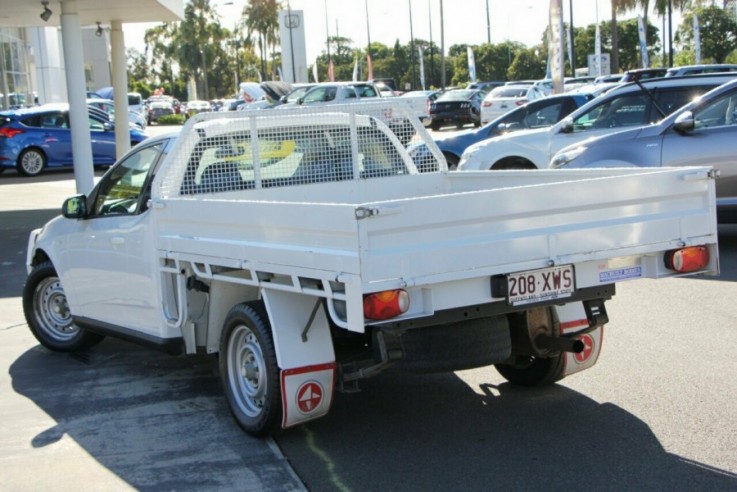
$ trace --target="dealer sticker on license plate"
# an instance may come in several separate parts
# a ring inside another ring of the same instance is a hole
[[[544,269],[520,272],[507,275],[507,302],[512,305],[521,305],[569,297],[575,290],[575,281],[573,265],[563,265]]]

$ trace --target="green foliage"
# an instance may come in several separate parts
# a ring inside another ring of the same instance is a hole
[[[170,114],[168,115],[161,115],[157,120],[158,125],[182,125],[185,121],[185,116],[181,114]]]
[[[683,21],[678,30],[677,37],[679,43],[691,50],[695,50],[693,35],[693,13],[696,12],[698,16],[701,34],[701,63],[724,63],[728,55],[737,48],[737,26],[733,13],[714,6],[698,7],[684,16]]]
[[[546,62],[540,58],[534,49],[527,49],[519,51],[508,71],[508,77],[512,80],[518,80],[541,79],[545,77],[546,67]]]

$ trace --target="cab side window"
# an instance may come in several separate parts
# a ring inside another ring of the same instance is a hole
[[[145,201],[147,196],[145,192],[150,184],[154,166],[161,154],[165,144],[162,142],[140,149],[115,165],[112,170],[105,175],[99,183],[92,208],[92,216],[108,216],[131,215],[144,211],[146,206]]]
[[[737,125],[737,93],[733,93],[726,94],[695,111],[696,128],[707,128]]]

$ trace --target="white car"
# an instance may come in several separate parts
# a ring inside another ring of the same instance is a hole
[[[542,97],[546,95],[540,86],[524,84],[517,85],[506,85],[497,87],[491,90],[485,97],[481,106],[481,124],[485,124],[530,101]]]
[[[563,148],[589,138],[656,122],[708,91],[735,78],[737,74],[678,77],[640,81],[641,87],[635,83],[624,84],[593,100],[550,128],[519,131],[483,141],[468,147],[462,156],[457,170],[535,169],[547,167],[554,154]]]

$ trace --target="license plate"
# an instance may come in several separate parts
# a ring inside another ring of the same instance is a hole
[[[573,265],[563,265],[544,269],[520,272],[507,275],[507,302],[512,305],[521,305],[569,297],[575,290],[575,281]]]

